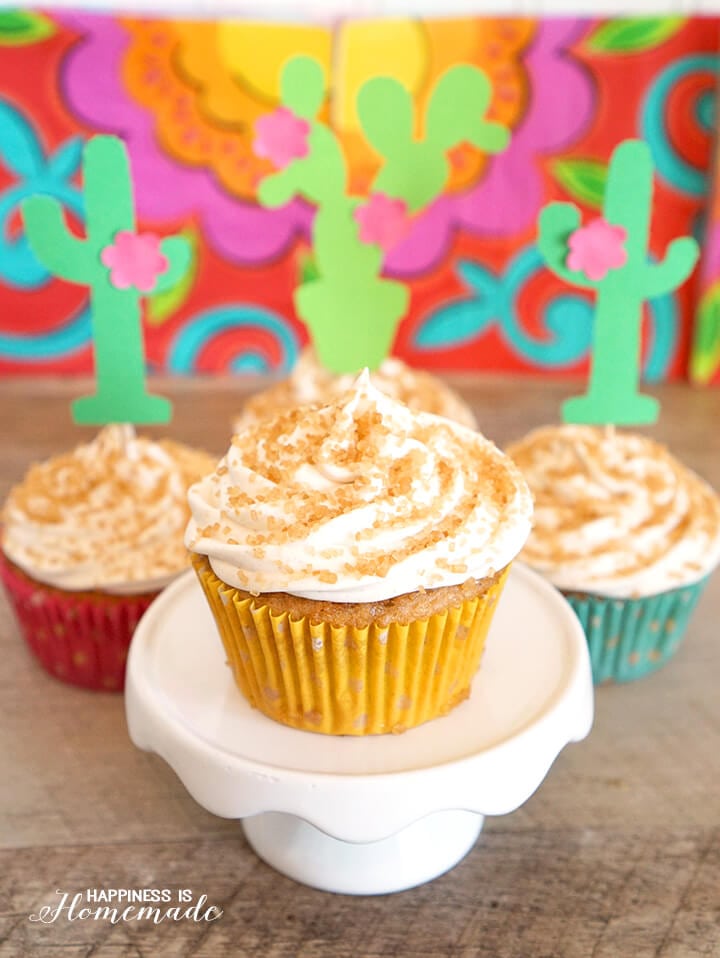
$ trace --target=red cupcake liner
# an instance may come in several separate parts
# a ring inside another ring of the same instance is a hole
[[[129,596],[118,596],[97,592],[66,592],[35,581],[15,566],[0,552],[0,576],[22,633],[33,654],[46,671],[63,682],[98,691],[123,691],[128,646],[138,622],[158,593]]]

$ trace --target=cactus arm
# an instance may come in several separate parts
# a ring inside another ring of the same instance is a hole
[[[383,77],[369,82],[361,89],[358,100],[358,110],[365,139],[381,158],[381,164],[369,192],[381,193],[404,202],[410,212],[416,212],[429,204],[441,193],[447,178],[448,166],[444,153],[435,152],[423,142],[415,141],[403,131],[406,117],[405,109],[410,107],[409,97],[399,83]],[[362,96],[369,86],[372,97]],[[408,130],[412,125],[412,115],[408,114]],[[401,113],[396,123],[395,111]],[[364,104],[360,111],[361,100]]]
[[[340,202],[345,196],[347,185],[347,169],[343,153],[333,133],[321,124],[315,123],[308,138],[308,156],[294,160],[284,169],[268,176],[261,182],[258,192],[258,198],[261,204],[273,208],[284,205],[297,196],[301,197],[317,206],[330,202]]]
[[[345,193],[347,182],[345,159],[333,133],[315,119],[325,96],[324,70],[318,61],[302,56],[291,59],[283,69],[280,82],[282,104],[310,124],[306,156],[295,159],[283,169],[264,178],[257,191],[260,204],[272,208],[285,205],[298,195],[318,206],[332,196],[336,198]]]
[[[325,94],[325,81],[323,68],[320,63],[309,57],[301,56],[294,58],[288,62],[282,72],[280,84],[281,88],[281,99],[284,105],[290,109],[298,116],[308,120],[314,120],[321,107]]]
[[[410,95],[398,81],[383,76],[368,81],[361,87],[357,100],[357,110],[364,136],[370,146],[381,158],[381,165],[370,190],[404,201],[410,211],[415,212],[431,202],[441,192],[447,177],[447,162],[443,152],[435,151],[422,141],[415,141],[413,134],[413,105]]]
[[[488,121],[480,121],[476,130],[468,135],[467,139],[472,145],[488,154],[497,154],[503,152],[509,144],[510,140],[510,133],[508,129],[501,124]]]
[[[159,294],[175,287],[185,275],[190,267],[193,256],[192,246],[184,236],[175,236],[164,239],[159,246],[162,253],[168,261],[168,268],[158,276],[155,286],[149,295]]]
[[[435,200],[443,191],[449,174],[448,151],[466,141],[487,152],[498,152],[506,147],[509,139],[508,131],[502,125],[485,121],[484,115],[491,99],[491,85],[483,72],[467,64],[448,70],[436,84],[430,97],[424,121],[425,139],[415,139],[412,99],[403,86],[394,79],[378,78],[368,81],[359,91],[357,103],[358,114],[365,138],[384,161],[373,185],[373,190],[405,201],[410,211],[415,212]]]
[[[692,272],[699,256],[699,249],[696,241],[690,237],[683,237],[673,241],[668,248],[665,258],[661,263],[649,265],[646,270],[643,290],[645,298],[653,298],[668,293],[683,283]]]
[[[425,183],[428,171],[428,164],[414,162],[413,151],[413,116],[411,99],[404,87],[396,80],[386,77],[378,77],[368,81],[361,87],[357,100],[357,110],[364,136],[369,145],[381,158],[381,166],[372,184],[372,192],[383,193],[394,198],[403,200],[412,211],[424,205],[426,194],[436,195],[436,182]]]
[[[284,67],[281,77],[281,95],[283,104],[296,115],[308,121],[311,127],[307,145],[308,151],[306,156],[294,160],[285,168],[264,178],[258,189],[258,199],[261,204],[270,208],[276,208],[285,205],[298,195],[317,205],[330,195],[345,194],[347,175],[344,157],[332,132],[315,120],[325,95],[324,73],[320,64],[308,57],[295,57]]]
[[[403,154],[404,146],[413,140],[413,122],[412,103],[409,95],[405,89],[397,80],[387,77],[376,77],[366,82],[359,91],[356,104],[358,115],[364,135],[368,142],[377,153],[386,159]]]
[[[484,117],[491,101],[492,87],[485,73],[474,67],[466,64],[452,67],[441,77],[434,89],[427,109],[426,128],[427,140],[444,152],[466,141],[488,153],[498,153],[507,147],[510,138],[508,129],[500,124],[486,121]]]
[[[284,206],[296,196],[301,194],[301,184],[302,177],[297,174],[296,163],[284,170],[267,176],[263,179],[258,188],[258,200],[261,205],[272,209]]]
[[[569,270],[565,264],[568,251],[568,237],[580,226],[581,220],[580,212],[573,204],[561,203],[551,203],[541,210],[538,223],[538,249],[549,269],[559,277],[569,283],[581,287],[597,289],[598,284],[587,278],[582,272]]]
[[[89,245],[76,237],[67,229],[61,205],[52,197],[37,194],[24,200],[21,207],[27,240],[34,255],[50,273],[77,284],[87,284],[95,267],[100,265],[95,259]]]

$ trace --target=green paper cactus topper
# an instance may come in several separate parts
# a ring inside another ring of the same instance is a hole
[[[485,120],[492,89],[482,71],[464,64],[450,69],[438,80],[430,96],[424,120],[424,136],[419,139],[413,136],[414,114],[411,96],[398,81],[384,77],[373,78],[360,89],[357,105],[362,131],[383,162],[371,189],[371,201],[364,207],[360,198],[348,195],[348,177],[345,157],[334,133],[316,118],[326,93],[322,67],[312,59],[298,56],[285,65],[281,79],[282,108],[258,121],[256,145],[257,154],[268,157],[279,170],[263,179],[258,193],[260,204],[276,208],[299,196],[316,208],[312,231],[316,275],[296,289],[295,308],[308,327],[321,364],[334,373],[352,372],[365,365],[374,370],[390,352],[398,323],[407,310],[409,295],[405,285],[382,277],[383,251],[406,232],[408,214],[417,212],[442,193],[449,174],[448,152],[465,141],[494,154],[503,149],[510,138],[505,127]]]
[[[167,399],[147,393],[140,307],[140,297],[173,289],[190,266],[191,249],[186,239],[178,236],[160,240],[151,234],[137,234],[131,177],[126,149],[118,137],[101,135],[88,140],[83,153],[83,186],[87,236],[83,241],[71,233],[65,225],[61,205],[49,196],[37,195],[24,200],[22,211],[27,239],[35,256],[53,275],[90,288],[92,329],[95,361],[96,393],[73,401],[72,416],[77,424],[102,425],[110,422],[165,423],[171,418],[171,404]]]
[[[658,400],[639,392],[642,307],[644,301],[667,293],[681,285],[693,270],[699,251],[696,241],[689,237],[678,238],[671,243],[663,260],[652,264],[647,256],[652,205],[653,165],[650,150],[643,141],[626,140],[615,149],[610,162],[605,193],[602,219],[581,227],[580,211],[572,204],[550,203],[540,213],[538,247],[548,267],[559,277],[574,285],[594,289],[597,295],[594,325],[591,373],[587,394],[569,399],[563,406],[563,421],[590,424],[641,425],[655,422],[659,413]]]

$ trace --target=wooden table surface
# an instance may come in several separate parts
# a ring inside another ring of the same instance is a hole
[[[677,657],[664,670],[633,685],[601,687],[597,693],[595,726],[588,740],[566,748],[535,795],[515,813],[487,821],[476,847],[457,868],[428,885],[397,895],[357,898],[320,893],[284,878],[255,858],[237,822],[218,819],[197,806],[163,760],[137,750],[128,739],[121,696],[77,690],[51,679],[30,659],[3,598],[0,609],[0,958],[80,956],[128,958],[237,956],[241,958],[436,958],[689,958],[720,955],[720,573],[707,590]],[[0,499],[31,462],[68,448],[90,432],[71,425],[67,400],[80,389],[76,383],[10,381],[0,385]],[[187,888],[225,911],[215,923],[76,922],[31,923],[27,916],[56,901],[56,889],[74,894],[90,888]],[[651,431],[669,444],[678,456],[720,489],[720,390],[702,392],[674,385],[658,392],[664,401],[663,421]],[[475,407],[484,432],[501,444],[557,416],[559,400],[571,392],[571,385],[486,379],[455,383]],[[226,447],[231,414],[239,408],[248,387],[228,381],[162,385],[176,401],[174,421],[166,433],[221,454]]]

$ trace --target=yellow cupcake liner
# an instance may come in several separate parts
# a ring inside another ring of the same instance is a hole
[[[445,714],[468,697],[472,680],[477,671],[491,620],[509,570],[507,566],[486,593],[423,619],[405,624],[336,627],[304,617],[294,618],[289,612],[273,613],[260,596],[250,598],[217,578],[205,556],[193,555],[193,565],[213,612],[236,683],[248,702],[273,720],[298,729],[333,735],[363,735],[401,732]]]

